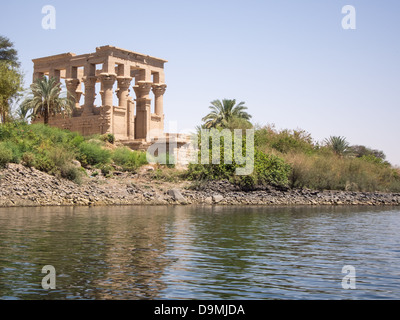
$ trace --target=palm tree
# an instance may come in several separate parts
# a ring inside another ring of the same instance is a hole
[[[44,120],[44,124],[48,124],[49,120],[49,117],[58,114],[67,115],[71,115],[74,107],[74,99],[67,93],[66,97],[60,97],[61,89],[61,83],[54,78],[43,77],[36,80],[31,87],[31,97],[26,99],[22,104],[21,108],[31,109],[33,117],[40,115]]]
[[[25,122],[28,122],[30,118],[32,115],[30,106],[26,103],[20,103],[17,107],[14,112],[14,118],[17,120]]]
[[[330,136],[329,138],[324,140],[325,145],[334,151],[333,152],[337,154],[338,155],[342,156],[349,153],[351,151],[350,148],[350,144],[347,142],[345,137],[335,136]]]
[[[221,127],[227,128],[230,122],[239,119],[247,121],[251,119],[251,115],[246,112],[247,108],[244,104],[244,102],[240,102],[240,103],[236,105],[236,100],[223,99],[222,101],[218,100],[212,101],[210,106],[211,112],[201,120],[205,122],[205,126],[207,129]]]

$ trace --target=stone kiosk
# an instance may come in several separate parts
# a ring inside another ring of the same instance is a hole
[[[33,81],[46,75],[60,80],[64,78],[67,90],[75,98],[76,106],[71,118],[64,118],[60,115],[49,118],[49,125],[78,132],[83,135],[112,133],[118,141],[124,142],[134,149],[141,149],[149,145],[152,139],[164,137],[164,123],[163,96],[166,90],[164,75],[164,64],[168,61],[111,46],[97,47],[94,53],[79,55],[68,53],[51,56],[32,60],[34,64]],[[100,107],[95,105],[97,84],[99,84],[101,103]],[[114,92],[118,99],[118,105],[114,105]],[[130,94],[132,88],[135,94],[135,100]],[[80,102],[82,94],[84,98],[83,106]],[[152,112],[152,96],[154,100],[154,107]],[[34,122],[42,122],[39,117]]]

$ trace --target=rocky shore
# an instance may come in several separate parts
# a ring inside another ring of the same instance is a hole
[[[195,204],[218,205],[367,205],[380,206],[385,205],[400,206],[400,193],[394,193],[334,191],[322,191],[299,189],[280,190],[270,187],[254,191],[245,192],[226,181],[213,182],[193,187],[189,181],[174,182],[167,182],[151,179],[148,171],[144,170],[135,175],[122,172],[114,172],[113,177],[106,178],[100,175],[86,179],[80,186],[68,180],[58,178],[34,169],[15,164],[9,164],[7,168],[0,170],[0,207],[45,206],[94,206],[117,205],[160,205]]]

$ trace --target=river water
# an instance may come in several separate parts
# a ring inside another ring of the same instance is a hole
[[[400,299],[400,208],[338,207],[264,207],[127,206],[122,207],[68,208],[0,208],[0,299],[258,299]],[[42,289],[42,268],[48,265],[55,267],[55,290]],[[344,266],[352,266],[354,273],[342,273]],[[344,289],[342,283],[352,284],[351,289]]]

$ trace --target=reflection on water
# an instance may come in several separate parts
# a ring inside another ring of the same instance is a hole
[[[400,220],[398,208],[302,207],[269,208],[265,207],[147,207],[72,208],[20,208],[0,209],[0,299],[353,299],[400,298]],[[357,290],[342,290],[343,265],[353,265],[356,269]],[[40,283],[45,275],[40,271],[44,265],[53,265],[57,273],[55,290],[43,290]]]

